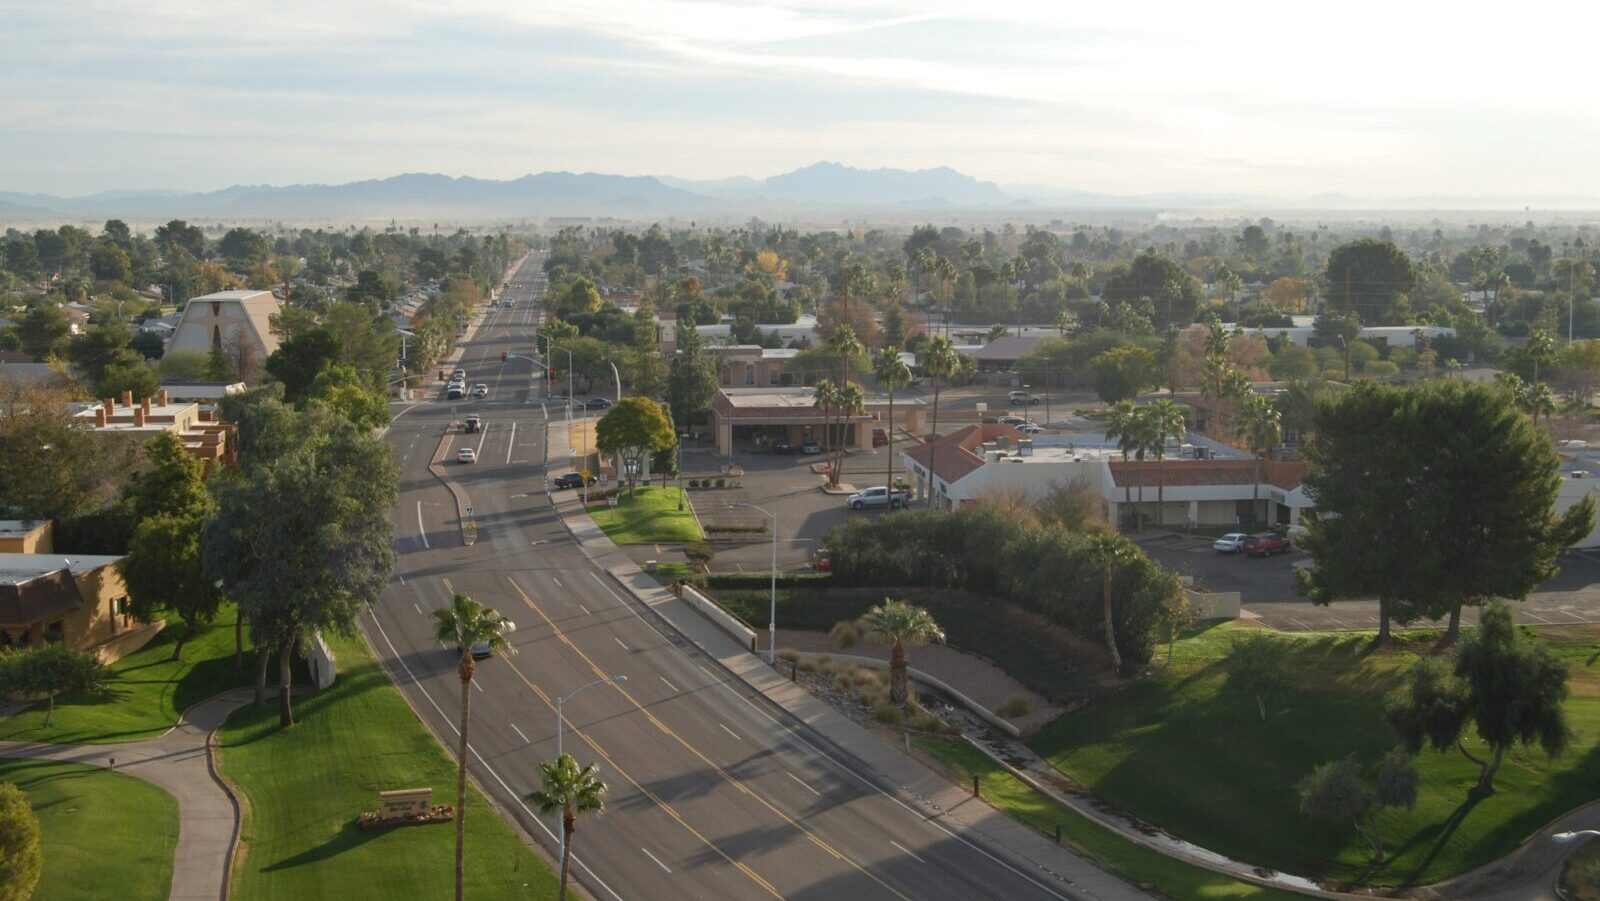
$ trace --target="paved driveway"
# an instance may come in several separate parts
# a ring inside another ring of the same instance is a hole
[[[1213,592],[1240,592],[1245,614],[1275,628],[1291,631],[1318,630],[1376,629],[1378,622],[1376,601],[1349,600],[1322,607],[1295,595],[1293,567],[1310,565],[1308,556],[1300,551],[1264,559],[1218,554],[1210,549],[1212,538],[1198,538],[1169,533],[1147,533],[1146,537],[1133,536],[1152,558],[1184,575],[1193,576],[1200,587]],[[1562,557],[1560,573],[1535,591],[1526,602],[1516,605],[1518,621],[1534,625],[1551,625],[1600,622],[1600,551],[1572,551]],[[1467,610],[1463,620],[1473,622],[1475,610]]]

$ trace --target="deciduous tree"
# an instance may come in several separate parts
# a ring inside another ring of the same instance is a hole
[[[671,422],[660,406],[648,397],[627,397],[610,408],[596,425],[596,447],[603,452],[620,457],[631,492],[644,470],[644,463],[647,457],[672,448],[677,440]]]
[[[0,901],[27,901],[34,896],[34,890],[42,873],[43,857],[39,844],[40,826],[26,795],[13,783],[0,781]]]

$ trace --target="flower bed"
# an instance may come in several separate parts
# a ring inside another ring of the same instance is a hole
[[[381,817],[377,812],[364,812],[356,818],[356,825],[363,830],[373,831],[403,826],[432,824],[451,821],[453,817],[453,805],[442,804],[433,806],[428,813],[418,814],[396,817]]]

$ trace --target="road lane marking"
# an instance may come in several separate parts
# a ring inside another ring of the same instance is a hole
[[[448,728],[459,737],[460,732],[453,719],[448,716],[400,655],[382,625],[375,611],[372,620],[390,651],[393,663],[398,663],[412,683],[428,702]],[[484,771],[488,772],[524,813],[558,846],[560,841],[557,836],[542,819],[521,800],[526,793],[514,791],[498,773],[469,742],[468,748]],[[573,862],[587,873],[591,879],[617,901],[623,901],[622,897],[606,883],[598,877],[588,865],[574,853],[572,857]]]
[[[893,840],[889,840],[891,845],[920,862],[926,863],[925,859]]]
[[[664,677],[662,675],[657,677],[671,690],[677,694],[680,690]]]
[[[481,458],[482,453],[482,449],[486,440],[487,435],[492,427],[492,423],[483,425],[478,445],[475,451],[475,457]]]
[[[508,442],[506,457],[506,463],[508,466],[511,462],[511,456],[515,441],[516,423],[512,422],[511,433]]]
[[[619,637],[613,636],[615,642],[621,647],[625,650],[629,650],[628,646],[622,641]]]
[[[583,604],[579,604],[580,609],[585,615],[589,615],[590,611]]]
[[[454,591],[453,586],[448,578],[443,578],[441,581],[447,591],[451,592],[453,595]]]
[[[484,690],[479,682],[475,677],[471,682],[474,688],[481,692],[485,691]]]
[[[791,773],[785,773],[789,778],[816,796],[821,797],[821,793],[819,792],[812,786]]]
[[[669,868],[657,858],[647,849],[641,847],[640,850],[665,872],[669,874],[673,871]]]
[[[399,575],[398,578],[401,585],[404,586],[406,583],[403,575]]]
[[[413,601],[413,606],[416,611],[419,615],[425,615],[420,607],[420,605]]]
[[[718,724],[721,729],[729,735],[740,741],[743,741],[742,737],[729,728],[725,725],[719,722]]]
[[[633,696],[623,685],[613,682],[609,686],[625,699],[656,729],[675,741],[731,787],[748,797],[803,835],[814,845],[857,871],[902,901],[912,901],[909,897],[868,869],[830,845],[805,825],[780,809],[763,796],[755,792],[663,722]],[[554,636],[598,673],[602,672],[592,659],[568,637],[516,582],[514,578],[507,576],[508,581],[527,606],[543,620]]]
[[[510,728],[522,739],[525,744],[531,744],[530,740],[521,731],[514,723],[510,723]]]
[[[552,577],[552,580],[557,587],[564,587],[559,579],[559,578]]]
[[[419,536],[422,540],[426,549],[432,549],[428,541],[422,515],[422,501],[417,501],[417,519],[419,527]]]

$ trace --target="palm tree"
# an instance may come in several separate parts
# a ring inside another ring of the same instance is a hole
[[[1555,351],[1554,341],[1548,333],[1543,330],[1535,330],[1529,336],[1524,346],[1525,351],[1533,366],[1533,376],[1532,381],[1535,385],[1540,383],[1540,369],[1541,363],[1547,363],[1554,357]]]
[[[1114,532],[1099,532],[1089,539],[1089,555],[1101,567],[1103,591],[1102,595],[1103,615],[1106,645],[1114,667],[1120,673],[1122,669],[1122,659],[1116,641],[1113,611],[1113,578],[1116,566],[1120,563],[1131,558],[1133,551],[1132,545],[1120,535]]]
[[[835,643],[841,647],[849,647],[861,638],[880,644],[891,644],[890,669],[890,703],[903,706],[907,699],[908,645],[923,645],[931,641],[942,643],[945,639],[945,633],[927,610],[902,601],[885,598],[884,602],[871,608],[856,621],[837,624],[833,631]]]
[[[893,498],[894,483],[893,479],[894,461],[893,441],[894,413],[894,397],[896,389],[904,387],[911,381],[912,375],[909,367],[901,357],[899,348],[892,346],[885,346],[880,351],[874,362],[874,375],[877,383],[888,390],[888,420],[886,424],[886,434],[889,440],[888,444],[886,486]]]
[[[433,610],[435,637],[447,646],[453,642],[459,651],[458,674],[461,685],[461,703],[456,812],[455,881],[455,898],[459,901],[463,898],[466,786],[470,706],[470,690],[476,667],[473,647],[487,647],[491,652],[514,653],[506,637],[516,627],[495,610],[485,607],[466,595],[455,593],[449,606]]]
[[[1129,455],[1136,448],[1140,425],[1139,418],[1139,408],[1130,400],[1121,400],[1114,405],[1107,425],[1106,440],[1117,440],[1117,446],[1125,463],[1129,461]],[[1132,508],[1131,485],[1131,476],[1125,486],[1125,499],[1124,506],[1134,509],[1137,518],[1137,508]]]
[[[1282,416],[1271,401],[1261,395],[1251,394],[1245,402],[1236,426],[1236,436],[1244,441],[1256,459],[1256,472],[1251,513],[1251,529],[1257,526],[1257,511],[1264,456],[1282,441]]]
[[[865,411],[865,398],[860,386],[854,383],[847,383],[838,389],[835,407],[841,426],[840,433],[841,439],[833,453],[834,461],[830,467],[830,484],[837,489],[848,446],[847,435],[847,420],[862,416]]]
[[[837,386],[841,391],[850,384],[850,361],[865,354],[865,349],[851,326],[847,323],[839,326],[827,340],[824,345],[827,352],[839,359],[839,370]],[[844,415],[836,406],[835,412],[839,417],[840,444],[843,440]],[[832,484],[837,485],[837,466],[835,466]],[[851,282],[850,270],[846,270],[847,287]],[[841,450],[838,454],[841,466],[843,461],[843,454]],[[858,265],[851,269],[861,269]]]
[[[934,379],[934,402],[928,466],[927,492],[924,504],[932,504],[934,459],[937,453],[940,388],[942,379],[951,375],[958,369],[960,362],[958,353],[947,336],[936,336],[928,341],[918,358],[920,369]]]
[[[1158,484],[1158,501],[1156,523],[1158,528],[1164,527],[1164,461],[1167,438],[1171,436],[1183,436],[1186,425],[1186,417],[1183,408],[1168,398],[1162,398],[1144,407],[1147,428],[1153,435],[1153,449],[1157,462]]]
[[[585,813],[602,813],[607,787],[598,776],[594,763],[580,767],[571,755],[563,754],[553,762],[539,764],[542,788],[528,797],[538,808],[541,814],[548,814],[560,809],[562,817],[562,841],[558,901],[565,901],[570,868],[572,841],[578,817]]]
[[[818,380],[813,390],[813,406],[824,415],[824,441],[832,448],[832,413],[839,400],[839,388],[831,379],[823,378]]]

